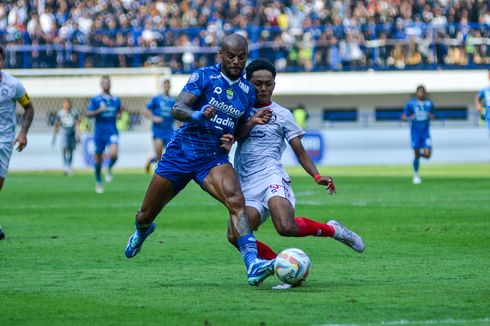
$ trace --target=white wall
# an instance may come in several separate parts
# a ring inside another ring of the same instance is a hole
[[[400,164],[411,164],[413,156],[410,144],[408,126],[403,128],[389,129],[339,129],[320,131],[324,141],[322,160],[318,164],[337,165]],[[436,163],[490,162],[490,138],[485,128],[447,128],[433,127],[431,132],[433,143],[433,156],[429,162]],[[51,147],[51,134],[38,134],[29,136],[29,145],[22,153],[14,152],[11,161],[10,170],[48,170],[61,168],[61,155],[58,146]],[[115,167],[124,168],[142,168],[152,152],[150,132],[138,133],[121,133],[119,161]],[[83,151],[80,145],[75,155],[74,166],[78,168],[87,168],[83,158]],[[288,165],[298,165],[292,151],[288,148],[283,157],[283,164]]]

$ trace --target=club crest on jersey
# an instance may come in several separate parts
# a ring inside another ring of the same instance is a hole
[[[230,88],[229,87],[226,91],[226,95],[229,100],[231,100],[233,97],[234,93],[232,89]]]
[[[6,88],[2,88],[1,91],[1,95],[3,96],[7,96],[8,94],[8,90]]]

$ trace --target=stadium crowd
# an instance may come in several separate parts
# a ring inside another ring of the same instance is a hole
[[[242,32],[250,41],[251,57],[265,57],[275,63],[279,71],[345,70],[358,69],[405,69],[459,67],[479,67],[490,64],[490,1],[482,0],[296,0],[287,1],[265,0],[234,0],[228,1],[208,0],[167,1],[159,0],[19,0],[0,3],[0,38],[7,47],[6,67],[20,68],[79,67],[98,67],[167,66],[176,71],[186,71],[213,63],[219,41],[224,35],[234,31]]]

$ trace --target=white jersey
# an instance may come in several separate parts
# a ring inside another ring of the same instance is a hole
[[[286,147],[286,142],[296,137],[304,135],[304,131],[297,125],[291,112],[287,109],[274,102],[268,106],[260,109],[268,108],[272,110],[272,117],[268,124],[264,125],[256,125],[250,132],[249,136],[241,140],[239,140],[235,155],[234,166],[242,183],[258,178],[266,177],[272,174],[279,174],[289,181],[289,177],[282,166],[281,157]],[[259,109],[253,108],[253,114]]]
[[[56,121],[60,122],[63,134],[64,135],[68,137],[72,136],[74,137],[76,133],[76,126],[79,119],[80,114],[76,108],[73,108],[68,112],[63,109],[59,110],[56,115]]]
[[[15,138],[16,114],[16,101],[26,94],[25,89],[19,80],[5,72],[1,71],[2,80],[0,82],[0,142],[12,142]]]

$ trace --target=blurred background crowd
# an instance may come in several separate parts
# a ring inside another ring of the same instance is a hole
[[[54,68],[167,66],[175,72],[184,72],[214,63],[218,43],[222,36],[231,32],[242,32],[250,41],[251,58],[266,57],[276,64],[279,71],[295,71],[420,69],[481,68],[490,66],[490,0],[294,0],[290,1],[248,0],[215,1],[209,0],[167,1],[127,0],[19,0],[0,3],[0,38],[7,50],[5,68]]]

